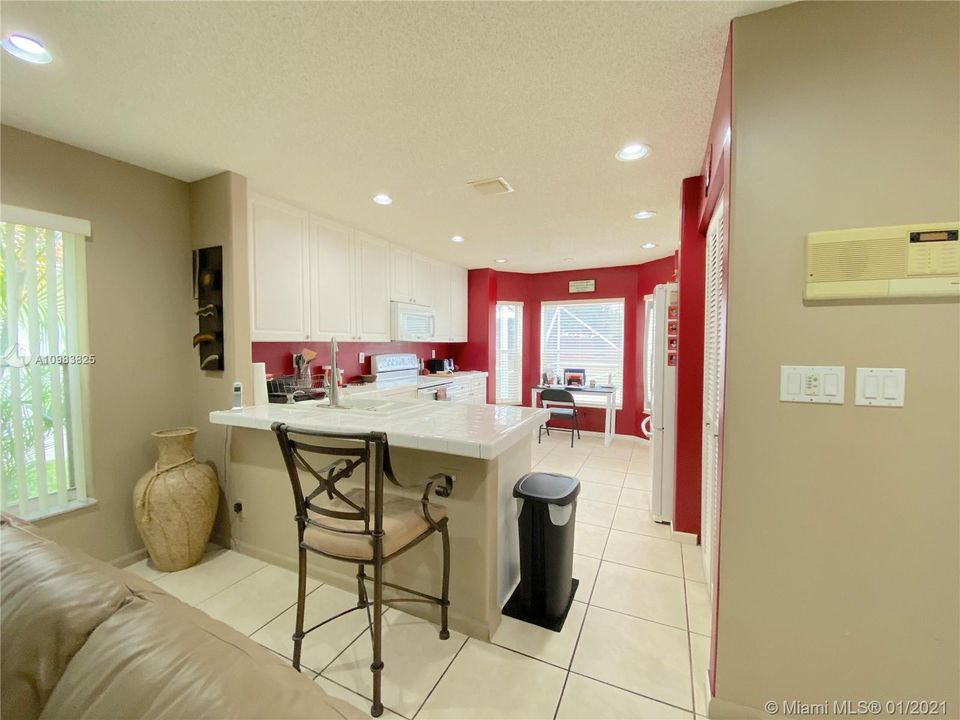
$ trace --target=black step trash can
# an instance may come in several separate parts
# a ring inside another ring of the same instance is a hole
[[[519,516],[520,583],[502,611],[506,615],[560,632],[572,602],[578,583],[572,576],[576,505],[576,499],[580,489],[580,480],[570,476],[548,473],[530,473],[523,476],[514,487],[513,495],[521,505]]]

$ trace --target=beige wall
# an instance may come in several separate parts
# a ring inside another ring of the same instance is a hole
[[[226,172],[190,184],[190,231],[192,248],[200,248],[221,245],[223,249],[224,277],[224,372],[201,372],[195,358],[192,402],[193,423],[199,430],[195,447],[196,456],[210,462],[216,467],[222,487],[227,480],[225,474],[226,427],[209,424],[209,412],[230,407],[232,402],[232,385],[237,379],[244,384],[244,404],[252,404],[251,348],[249,309],[246,206],[246,178],[235,173]],[[225,496],[221,496],[220,515],[215,533],[216,540],[229,546],[228,504]]]
[[[810,231],[959,219],[960,215],[960,83],[957,3],[799,3],[735,20],[733,35],[733,164],[729,312],[720,560],[717,696],[722,701],[759,709],[767,699],[942,699],[949,702],[947,717],[958,717],[958,623],[960,471],[960,309],[955,301],[803,305],[803,240]],[[779,366],[784,364],[844,365],[847,369],[846,403],[843,407],[779,403]],[[856,407],[852,400],[857,367],[906,367],[906,406],[901,409]]]
[[[92,474],[90,492],[98,501],[95,506],[38,523],[55,539],[83,549],[100,558],[112,561],[143,548],[133,521],[131,494],[135,481],[156,459],[150,432],[158,428],[191,424],[192,369],[197,365],[192,347],[191,270],[188,185],[177,180],[4,125],[0,131],[2,170],[0,197],[6,203],[90,220],[93,233],[87,244],[88,301],[90,349],[97,357],[90,373],[92,440]]]

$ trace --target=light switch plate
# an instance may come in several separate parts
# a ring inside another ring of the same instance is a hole
[[[780,401],[791,402],[825,404],[844,404],[845,367],[839,366],[781,366]]]
[[[359,352],[358,355],[358,360],[360,365],[362,366],[365,361],[365,353],[363,352]]]
[[[905,368],[856,368],[856,379],[855,404],[861,406],[898,407],[903,407],[905,400]]]

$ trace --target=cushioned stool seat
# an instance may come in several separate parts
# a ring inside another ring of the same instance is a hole
[[[363,520],[345,519],[326,517],[310,511],[310,519],[332,529],[325,529],[308,523],[304,530],[303,542],[311,549],[323,554],[360,561],[373,561],[373,540],[370,535],[349,533],[362,533],[364,526]],[[421,535],[431,530],[431,526],[424,517],[420,500],[383,493],[383,553],[386,558],[404,547]],[[343,494],[356,504],[363,507],[365,501],[363,488],[356,488]],[[445,507],[430,504],[430,514],[436,523],[447,516]],[[341,500],[336,499],[323,507],[338,511],[350,511],[355,509]]]

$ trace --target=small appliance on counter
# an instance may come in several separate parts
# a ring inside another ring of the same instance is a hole
[[[426,360],[426,368],[432,373],[442,373],[453,372],[455,369],[455,365],[453,359],[447,358],[434,358]]]

